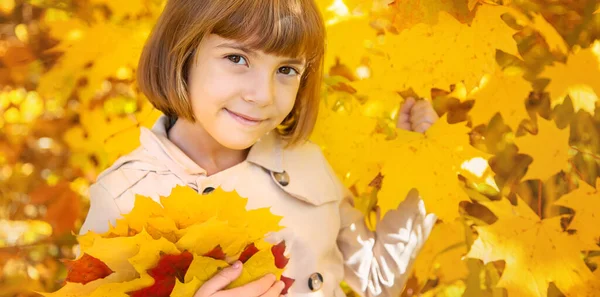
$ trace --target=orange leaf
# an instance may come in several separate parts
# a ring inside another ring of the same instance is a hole
[[[76,260],[69,260],[63,261],[67,267],[68,272],[67,274],[66,281],[69,282],[85,284],[92,281],[103,278],[113,273],[113,272],[105,263],[98,259],[85,253],[84,253],[82,257]]]
[[[68,182],[64,181],[54,186],[50,186],[46,185],[39,187],[30,194],[32,204],[42,204],[46,206],[47,210],[45,215],[42,219],[48,222],[53,228],[53,234],[56,235],[67,233],[74,229],[75,221],[79,218],[81,210],[80,201],[78,194],[71,190]]]

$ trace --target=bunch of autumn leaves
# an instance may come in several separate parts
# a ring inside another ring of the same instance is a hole
[[[41,293],[46,296],[91,296],[140,296],[155,297],[172,296],[191,297],[203,284],[220,270],[239,260],[244,263],[242,275],[227,288],[239,287],[271,272],[286,284],[284,294],[295,280],[281,276],[289,259],[284,256],[285,242],[273,245],[263,240],[266,233],[280,230],[279,222],[282,218],[274,215],[266,208],[245,210],[247,199],[242,198],[235,192],[228,192],[218,189],[207,195],[200,195],[190,188],[177,186],[168,197],[161,197],[160,204],[149,198],[137,195],[133,210],[117,221],[105,234],[90,232],[78,237],[81,251],[79,258],[73,261],[67,261],[68,273],[65,286],[53,293]]]

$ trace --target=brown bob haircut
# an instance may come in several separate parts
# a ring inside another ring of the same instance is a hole
[[[307,63],[293,109],[276,130],[288,140],[288,145],[296,144],[308,139],[314,127],[318,112],[325,46],[325,30],[322,16],[313,0],[168,0],[164,9],[147,41],[140,58],[137,73],[137,81],[140,89],[155,107],[171,118],[184,118],[191,121],[195,121],[190,102],[187,80],[187,73],[194,60],[194,52],[206,35],[216,34],[224,38],[236,40],[250,49],[280,56],[305,58]]]

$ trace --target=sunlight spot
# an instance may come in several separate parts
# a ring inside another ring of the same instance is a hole
[[[362,65],[363,66],[359,66],[356,70],[356,74],[357,76],[360,80],[368,78],[371,76],[371,72],[368,66]]]
[[[594,91],[590,86],[586,85],[571,85],[568,89],[564,94],[555,100],[552,101],[552,107],[553,107],[563,102],[567,94],[569,95],[571,99],[573,104],[574,112],[578,112],[579,110],[583,110],[593,115],[595,110],[595,105],[598,100],[598,97]]]
[[[494,176],[489,176],[485,179],[485,183],[489,185],[495,189],[497,191],[499,191],[499,189],[493,177]]]
[[[327,11],[331,11],[335,13],[336,15],[341,17],[350,15],[349,14],[349,10],[348,8],[343,1],[344,0],[335,0],[333,4],[328,7],[327,6]]]
[[[481,178],[488,167],[488,161],[480,157],[476,157],[466,161],[461,164],[461,169],[468,171],[472,173],[478,177]]]

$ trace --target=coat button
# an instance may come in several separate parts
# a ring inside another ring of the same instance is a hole
[[[215,190],[215,188],[211,187],[207,187],[203,190],[202,194],[205,195],[209,194]]]
[[[290,181],[289,176],[287,173],[288,172],[283,171],[282,173],[277,172],[273,172],[273,176],[278,183],[282,186],[286,186],[288,185]]]
[[[316,272],[311,275],[308,281],[308,287],[309,287],[311,291],[315,292],[321,289],[322,287],[323,281],[323,277],[320,273]]]

